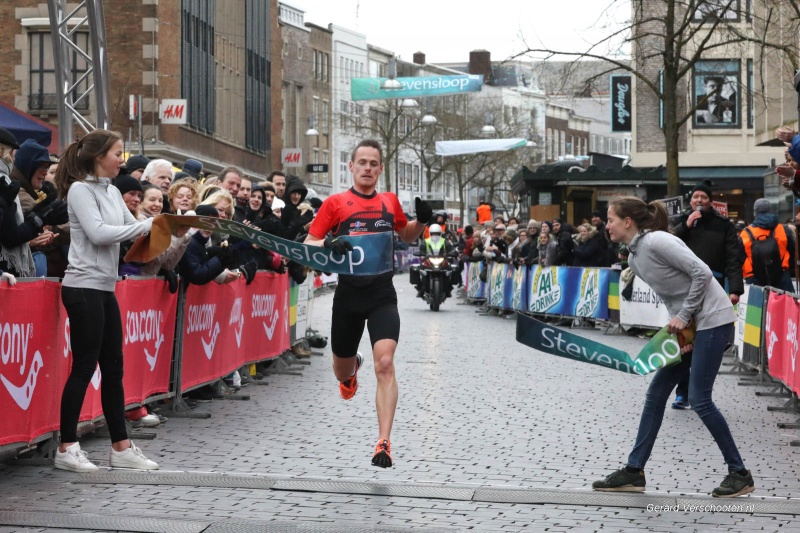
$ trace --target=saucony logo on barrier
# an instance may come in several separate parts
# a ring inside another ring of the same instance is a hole
[[[271,340],[280,317],[279,311],[275,308],[277,298],[275,294],[254,294],[252,297],[251,318],[262,317],[268,317],[269,325],[266,321],[262,322],[266,334],[269,340]]]
[[[791,364],[793,374],[795,370],[795,364],[798,348],[797,329],[797,325],[792,319],[788,319],[786,340],[792,345]]]
[[[244,315],[242,312],[242,298],[238,296],[235,300],[233,305],[229,322],[229,325],[238,325],[237,329],[234,330],[237,344],[237,347],[241,347],[241,341],[244,323]]]
[[[219,322],[216,322],[209,342],[202,338],[201,340],[206,356],[209,360],[212,358],[213,352],[218,336],[220,332],[220,327]]]
[[[280,314],[276,309],[273,315],[271,324],[268,326],[266,321],[263,322],[263,326],[269,340],[271,340],[274,334],[274,330],[278,323]]]
[[[0,374],[0,379],[15,402],[23,410],[27,410],[30,405],[37,382],[39,372],[43,366],[43,359],[38,349],[34,355],[28,375],[24,385],[17,387],[12,383],[2,374]]]
[[[151,354],[146,346],[144,349],[145,356],[151,371],[154,371],[157,362],[158,354],[161,345],[164,341],[164,335],[161,330],[163,322],[163,312],[159,310],[149,309],[150,310],[132,311],[127,312],[125,323],[126,328],[125,335],[125,344],[134,343],[147,343],[155,341],[155,351]]]
[[[43,358],[37,349],[29,368],[27,358],[29,343],[33,336],[33,323],[4,323],[0,329],[0,361],[2,365],[0,369],[0,379],[14,400],[25,411],[30,404],[36,384],[36,378],[43,365]],[[28,368],[28,376],[23,386],[17,386],[10,380],[10,376],[17,373],[21,376],[25,374],[26,368]]]
[[[220,331],[220,326],[218,321],[214,322],[214,317],[216,308],[216,304],[203,304],[199,305],[190,305],[187,314],[187,334],[200,331],[208,331],[210,334],[209,342],[201,337],[201,341],[207,358],[210,360]]]

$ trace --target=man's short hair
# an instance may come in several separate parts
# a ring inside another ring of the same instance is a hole
[[[238,175],[240,178],[244,178],[244,174],[242,170],[237,167],[233,166],[228,166],[221,171],[219,175],[219,183],[223,183],[228,174],[231,173]]]
[[[382,165],[383,161],[383,157],[381,145],[378,141],[371,139],[365,139],[360,142],[353,150],[351,154],[351,161],[355,162],[356,153],[359,148],[366,147],[372,148],[376,149],[379,153],[379,161]]]

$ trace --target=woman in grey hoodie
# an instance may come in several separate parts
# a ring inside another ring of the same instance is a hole
[[[98,364],[102,375],[101,402],[112,443],[110,462],[112,467],[154,470],[159,466],[146,457],[128,438],[125,422],[123,382],[122,323],[119,307],[114,293],[119,259],[119,243],[136,237],[150,230],[153,218],[138,222],[128,210],[119,191],[111,182],[124,162],[121,137],[117,133],[104,130],[95,130],[67,147],[57,170],[56,183],[60,198],[67,198],[71,239],[68,256],[68,266],[62,282],[62,300],[70,322],[70,345],[72,353],[72,368],[64,388],[61,405],[61,443],[55,455],[55,468],[77,472],[91,472],[97,470],[77,441],[77,426],[87,387]]]
[[[668,332],[677,334],[682,333],[693,320],[697,326],[693,344],[693,355],[677,364],[660,369],[654,375],[647,392],[635,444],[625,467],[594,483],[593,489],[603,491],[642,492],[645,487],[644,467],[651,454],[664,414],[666,404],[675,385],[688,374],[693,408],[709,431],[720,449],[730,472],[711,496],[729,498],[746,494],[755,490],[752,475],[745,467],[725,419],[712,400],[712,388],[720,367],[725,346],[733,339],[735,317],[730,300],[721,285],[716,282],[708,266],[693,253],[682,240],[668,232],[668,214],[661,202],[646,203],[636,197],[623,197],[609,203],[607,229],[612,242],[626,244],[630,252],[629,264],[634,273],[647,284],[662,298],[671,317],[667,325]],[[692,346],[687,344],[682,350],[685,354]]]

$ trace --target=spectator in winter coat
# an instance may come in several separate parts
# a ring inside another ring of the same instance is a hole
[[[607,248],[605,239],[592,224],[586,223],[578,226],[578,234],[575,239],[576,244],[572,252],[573,260],[573,266],[580,267],[602,267],[607,265]]]
[[[567,223],[562,223],[561,219],[555,219],[552,224],[553,236],[557,244],[557,265],[572,265],[572,251],[574,247],[574,242],[572,237],[573,229],[571,225]]]
[[[557,246],[555,241],[550,233],[541,233],[539,237],[539,245],[538,249],[539,253],[539,258],[538,262],[540,266],[546,267],[555,266],[557,265]]]

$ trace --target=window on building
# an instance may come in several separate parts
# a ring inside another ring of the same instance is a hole
[[[58,100],[51,34],[47,32],[34,32],[29,34],[30,50],[30,69],[29,73],[30,89],[28,104],[29,110],[58,110]],[[71,80],[73,84],[86,74],[88,67],[88,63],[78,52],[72,51],[71,56],[72,73]],[[72,34],[72,42],[82,50],[88,51],[88,32],[77,32]],[[86,92],[89,86],[89,81],[88,77],[80,83],[72,93],[73,102]],[[75,104],[76,109],[85,110],[89,108],[89,95]]]
[[[553,151],[554,142],[553,135],[553,130],[549,128],[546,131],[546,160],[554,160]]]
[[[181,97],[187,100],[187,124],[204,132],[214,133],[216,128],[215,112],[216,108],[215,18],[215,6],[213,2],[197,2],[182,0],[182,36]],[[269,123],[269,114],[265,113],[259,117],[265,124]],[[265,104],[270,101],[268,96],[262,100]],[[260,23],[256,26],[269,26]],[[268,132],[266,125],[262,130]],[[267,32],[266,28],[261,32]],[[251,35],[248,39],[254,39]]]
[[[740,0],[704,0],[700,2],[696,2],[696,6],[693,19],[694,21],[701,22],[720,19],[730,22],[734,22],[740,20]]]
[[[708,60],[695,62],[693,85],[695,111],[693,119],[693,126],[699,128],[740,128],[740,99],[739,94],[740,62],[736,60]]]
[[[566,154],[566,134],[563,130],[559,130],[558,132],[559,140],[559,146],[558,148],[559,152],[559,156],[562,157]]]
[[[420,191],[420,167],[415,165],[413,166],[412,185],[412,191]]]
[[[326,184],[330,185],[331,183],[330,173],[328,172],[318,174],[320,177],[320,182]],[[323,150],[322,155],[322,163],[329,166],[330,160],[330,154],[328,150]]]
[[[748,118],[747,128],[754,128],[755,117],[754,94],[755,94],[754,75],[754,64],[752,59],[747,59],[747,96]]]
[[[330,112],[329,107],[329,101],[323,99],[322,107],[322,111],[320,123],[321,123],[321,132],[325,135],[329,135],[329,116]]]
[[[329,81],[329,53],[322,53],[322,81],[326,82]]]
[[[340,151],[339,172],[339,183],[342,185],[348,185],[350,181],[349,164],[350,158],[350,154],[346,151]]]
[[[402,163],[398,165],[398,175],[397,177],[400,189],[405,191],[406,187],[406,177],[405,172],[406,166]],[[397,155],[394,156],[397,157]]]

